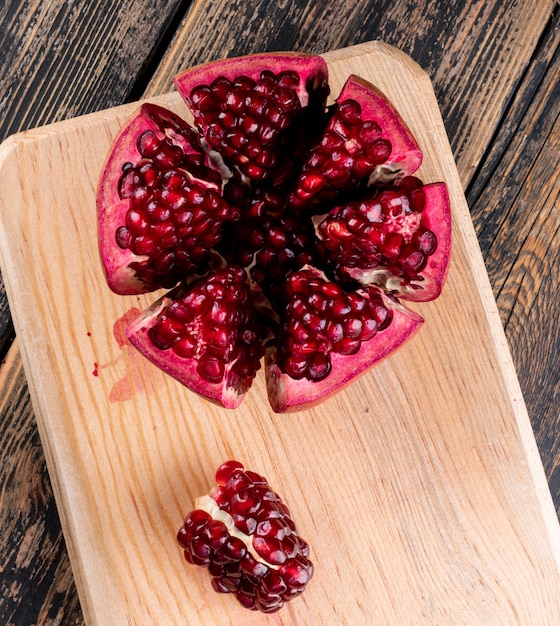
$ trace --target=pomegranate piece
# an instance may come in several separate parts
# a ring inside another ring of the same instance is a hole
[[[309,545],[299,535],[287,507],[277,493],[273,491],[265,478],[254,472],[245,470],[243,464],[231,459],[222,464],[216,471],[216,486],[206,495],[197,498],[194,510],[187,515],[177,534],[177,539],[187,562],[207,568],[212,578],[211,584],[216,592],[234,594],[243,607],[266,613],[273,613],[281,609],[285,603],[302,594],[313,575],[313,565],[309,558]]]
[[[319,143],[310,150],[305,161],[295,190],[290,197],[290,203],[297,208],[309,207],[349,192],[354,193],[357,186],[368,187],[374,184],[383,184],[400,179],[418,169],[422,161],[422,154],[410,130],[400,115],[380,90],[370,83],[352,74],[347,80],[336,102],[336,106]]]
[[[219,228],[225,221],[239,219],[239,210],[229,206],[222,196],[222,179],[202,147],[199,136],[182,120],[172,112],[152,104],[145,104],[118,136],[102,173],[97,197],[100,253],[109,286],[117,293],[123,295],[152,291],[161,287],[171,287],[185,276],[199,268],[208,260],[212,248],[219,240]]]
[[[336,273],[341,280],[352,278],[363,284],[376,284],[406,300],[423,301],[433,300],[439,295],[448,270],[451,241],[451,225],[448,218],[450,211],[447,187],[442,182],[425,185],[416,177],[410,176],[402,180],[400,184],[377,189],[370,195],[335,208],[319,222],[317,232]]]
[[[193,112],[195,120],[210,148],[217,151],[232,168],[236,168],[251,181],[278,184],[297,173],[297,156],[305,147],[305,139],[325,114],[325,106],[328,93],[328,72],[325,60],[318,56],[284,53],[280,55],[266,54],[224,60],[219,63],[209,63],[184,72],[175,78],[175,85]]]
[[[260,362],[264,352],[263,344],[266,327],[260,322],[258,313],[252,304],[245,270],[230,266],[221,270],[214,270],[186,286],[180,286],[163,297],[126,329],[126,337],[152,362],[195,392],[227,408],[235,408],[240,404],[260,367]]]
[[[388,296],[376,285],[350,291],[344,290],[337,284],[326,279],[325,275],[313,268],[306,268],[291,274],[286,283],[286,310],[277,343],[277,349],[268,353],[266,366],[269,398],[273,411],[281,413],[296,407],[301,410],[313,406],[335,392],[396,349],[418,330],[423,319]]]
[[[165,287],[173,290],[146,311],[128,331],[129,340],[155,364],[200,395],[224,407],[237,407],[249,389],[263,355],[270,403],[277,413],[309,407],[338,390],[407,341],[421,326],[422,318],[401,303],[438,298],[446,278],[451,250],[451,208],[445,183],[424,183],[414,175],[423,156],[407,124],[381,91],[361,77],[351,75],[333,104],[327,107],[328,69],[322,57],[295,53],[265,53],[210,63],[184,71],[174,81],[194,118],[194,129],[170,111],[145,103],[116,139],[100,179],[97,202],[100,253],[108,284],[118,294],[135,294]]]

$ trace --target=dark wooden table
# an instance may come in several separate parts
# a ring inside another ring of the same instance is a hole
[[[455,0],[412,3],[399,0],[294,1],[279,4],[263,0],[236,2],[221,0],[174,1],[170,0],[57,0],[47,3],[7,0],[0,7],[0,140],[15,132],[169,91],[172,77],[181,68],[212,59],[258,51],[291,49],[319,53],[379,38],[400,48],[426,69],[434,85],[528,409],[556,509],[560,513],[560,431],[558,427],[560,291],[557,286],[560,263],[560,175],[560,6],[556,0]],[[33,413],[4,287],[0,281],[0,624],[76,624],[83,620]]]

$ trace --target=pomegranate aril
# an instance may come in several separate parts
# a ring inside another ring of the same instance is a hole
[[[346,124],[351,125],[357,125],[361,123],[361,114],[362,112],[360,104],[354,100],[348,99],[350,100],[343,101],[339,104],[337,112],[340,120]]]
[[[229,479],[233,473],[242,473],[244,468],[242,463],[234,460],[230,460],[220,465],[216,471],[216,483],[220,486],[225,487]]]
[[[185,529],[190,532],[195,533],[201,530],[205,527],[207,523],[211,521],[211,517],[206,511],[196,510],[189,513],[185,520],[184,525]]]
[[[230,593],[236,591],[238,585],[238,581],[230,580],[224,577],[213,577],[211,583],[214,590],[219,593]]]
[[[437,248],[437,239],[435,234],[431,231],[427,229],[421,229],[414,235],[414,241],[420,251],[427,256],[434,254]]]
[[[253,481],[247,473],[243,471],[243,466],[238,470],[236,470],[231,473],[226,483],[225,487],[226,491],[230,497],[235,494],[247,489],[253,485]]]
[[[208,544],[212,549],[217,550],[222,547],[229,537],[229,534],[227,529],[223,522],[216,520],[211,520],[205,527],[201,535],[206,539]]]
[[[367,143],[365,146],[365,156],[374,166],[385,162],[390,156],[392,149],[391,143],[386,139],[379,139],[371,143]]]
[[[330,374],[332,367],[329,355],[321,352],[316,352],[309,358],[306,376],[313,381],[320,381],[326,378]]]
[[[255,530],[255,534],[262,537],[270,537],[281,541],[290,530],[288,525],[280,518],[268,518],[259,522]]]
[[[250,535],[254,534],[258,521],[253,517],[249,517],[244,514],[232,513],[232,518],[236,528],[245,534]]]
[[[277,570],[269,570],[266,575],[262,579],[262,584],[264,591],[268,594],[276,594],[280,596],[287,591],[288,587],[285,581],[281,575]]]
[[[191,539],[189,545],[189,549],[193,560],[197,561],[201,564],[208,564],[210,560],[212,549],[205,539],[200,537],[195,537]]]
[[[221,550],[223,557],[232,562],[236,563],[240,561],[245,556],[247,552],[247,548],[245,544],[239,538],[230,536],[224,545]]]
[[[157,152],[161,144],[160,140],[159,140],[154,131],[148,130],[141,134],[139,138],[137,143],[138,151],[142,157],[149,158],[153,157]]]
[[[285,561],[279,568],[280,573],[289,588],[299,590],[305,588],[313,574],[313,567],[310,561],[305,557],[300,556]]]
[[[242,516],[249,516],[255,514],[258,510],[260,506],[260,499],[256,493],[248,487],[242,491],[235,492],[230,501],[231,513]]]
[[[281,542],[273,537],[265,537],[255,536],[252,542],[255,549],[259,555],[269,563],[273,565],[279,565],[286,560],[286,555],[283,550]]]

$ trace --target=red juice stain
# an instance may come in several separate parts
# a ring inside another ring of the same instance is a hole
[[[93,375],[98,377],[100,370],[114,367],[125,368],[125,374],[117,380],[109,393],[109,402],[123,402],[131,399],[135,392],[146,392],[146,381],[150,381],[154,373],[150,363],[127,339],[125,333],[129,325],[138,318],[141,313],[139,308],[133,307],[116,321],[113,326],[113,335],[121,351],[120,355],[113,361],[103,364],[95,364]],[[150,383],[150,388],[154,387]]]
[[[134,321],[139,317],[141,313],[140,309],[133,307],[114,323],[113,328],[113,334],[117,343],[121,348],[130,346],[125,334],[127,329],[133,321]]]

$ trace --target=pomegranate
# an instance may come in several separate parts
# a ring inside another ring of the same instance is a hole
[[[212,578],[212,586],[217,592],[234,594],[243,607],[267,613],[277,612],[287,602],[302,594],[313,575],[313,565],[309,558],[309,546],[298,534],[288,508],[261,475],[245,469],[239,461],[231,460],[222,464],[216,471],[216,486],[206,495],[197,498],[194,509],[186,517],[177,534],[177,539],[187,562],[207,568]]]
[[[322,57],[295,53],[274,53],[229,59],[196,67],[177,76],[175,83],[193,115],[194,127],[162,107],[145,103],[116,138],[102,173],[97,198],[100,254],[108,284],[118,294],[136,294],[164,288],[171,289],[126,331],[131,342],[158,366],[202,396],[227,408],[239,407],[264,358],[269,398],[274,412],[291,411],[313,406],[402,345],[420,326],[423,319],[400,301],[429,301],[439,296],[447,273],[451,246],[450,204],[445,182],[425,184],[414,175],[422,161],[422,153],[404,120],[381,91],[360,77],[350,76],[333,105],[326,105],[329,92],[327,65]]]

